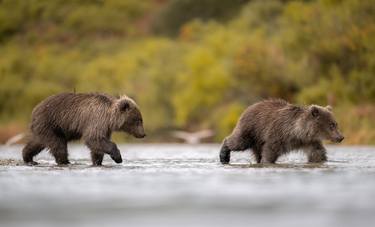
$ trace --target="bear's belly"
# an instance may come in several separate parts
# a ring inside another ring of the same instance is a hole
[[[67,140],[68,141],[74,140],[78,140],[80,139],[82,135],[80,133],[74,132],[67,132],[66,134],[65,132],[65,137]]]

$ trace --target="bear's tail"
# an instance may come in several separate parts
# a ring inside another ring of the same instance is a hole
[[[220,151],[220,162],[223,164],[229,164],[230,160],[230,154],[231,150],[229,148],[226,144],[226,138],[223,142],[223,144]]]

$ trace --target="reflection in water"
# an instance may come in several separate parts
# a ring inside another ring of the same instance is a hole
[[[79,145],[70,146],[70,159],[72,164],[64,167],[56,166],[50,155],[46,151],[38,156],[39,166],[31,167],[22,165],[20,154],[21,147],[0,147],[0,226],[100,226],[104,225],[129,226],[268,226],[350,226],[358,225],[369,226],[375,221],[375,148],[367,147],[329,147],[329,162],[322,164],[306,164],[303,156],[296,154],[283,157],[278,164],[266,165],[254,164],[247,152],[233,154],[233,164],[223,167],[218,161],[219,145],[125,145],[120,147],[125,162],[119,165],[106,158],[103,167],[91,167],[88,149]]]

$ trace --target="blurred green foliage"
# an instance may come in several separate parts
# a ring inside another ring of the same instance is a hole
[[[179,32],[181,27],[185,24],[194,19],[199,19],[203,21],[215,20],[220,21],[225,21],[233,17],[245,3],[249,2],[249,0],[220,0],[220,3],[216,0],[201,0],[197,1],[191,0],[170,0],[169,3],[164,6],[156,19],[152,25],[153,29],[156,33],[168,35],[172,36],[176,36]]]
[[[175,129],[196,130],[206,128],[215,129],[217,142],[229,134],[241,113],[249,104],[265,98],[278,97],[302,104],[332,104],[348,143],[375,143],[375,5],[372,0],[263,1],[257,0],[216,1],[170,0],[139,1],[135,0],[55,0],[0,0],[0,126],[14,123],[25,126],[35,105],[49,95],[63,91],[90,92],[104,92],[116,95],[125,93],[135,98],[142,110],[150,140],[169,140],[169,131]]]

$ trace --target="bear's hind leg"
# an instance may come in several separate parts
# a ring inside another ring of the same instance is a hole
[[[250,143],[248,139],[244,138],[243,137],[243,136],[232,135],[232,136],[226,138],[224,141],[220,151],[220,160],[222,164],[228,164],[230,161],[230,155],[231,151],[243,151],[249,148],[250,148]]]
[[[37,165],[38,163],[34,161],[33,162],[33,157],[40,153],[45,147],[40,143],[33,140],[30,140],[23,149],[22,152],[23,160],[26,164],[31,165]]]
[[[261,152],[263,151],[259,150],[261,151],[255,150],[253,150],[254,158],[255,156],[256,163],[260,163],[262,158]]]
[[[220,150],[220,162],[223,164],[228,164],[230,161],[230,154],[231,150],[228,147],[225,142],[227,140],[224,140],[223,144]]]

